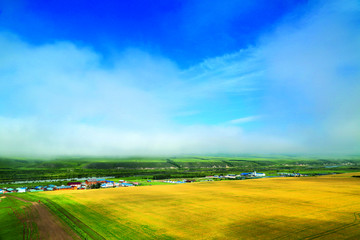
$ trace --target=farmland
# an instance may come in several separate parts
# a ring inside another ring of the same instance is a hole
[[[339,173],[360,171],[360,156],[310,156],[288,155],[267,155],[265,156],[257,155],[225,156],[209,156],[135,157],[127,158],[111,157],[68,157],[47,159],[25,158],[12,158],[0,157],[0,187],[7,187],[5,186],[17,187],[15,181],[52,181],[57,180],[56,185],[64,184],[66,179],[113,176],[117,178],[148,179],[186,178],[199,177],[210,175],[214,175],[247,172],[254,171],[265,172],[267,176],[272,175],[276,177],[278,172],[297,172],[309,175],[333,173]]]
[[[30,204],[19,200],[2,196],[0,199],[0,239],[22,239],[20,238],[27,239],[35,238],[37,235],[37,227],[35,223],[32,223],[31,219],[32,217],[30,211]]]
[[[330,239],[343,238],[360,239],[359,225],[360,197],[360,178],[351,177],[360,173],[343,174],[315,177],[293,178],[274,178],[239,181],[228,181],[193,183],[180,185],[161,185],[148,187],[59,192],[48,192],[18,195],[34,201],[41,199],[61,218],[65,219],[70,216],[77,221],[68,221],[79,234],[85,238],[92,234],[94,239],[147,239],[151,238],[164,239],[227,239],[231,238],[242,239]]]

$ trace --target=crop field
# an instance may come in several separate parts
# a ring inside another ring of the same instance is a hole
[[[30,204],[16,199],[0,195],[1,196],[0,201],[0,239],[35,239],[38,237],[37,232],[37,228],[36,224],[32,221],[34,216],[32,214],[30,210]]]
[[[178,185],[160,185],[148,187],[119,188],[113,189],[59,192],[46,192],[34,194],[26,194],[27,198],[48,200],[62,217],[71,216],[73,228],[78,228],[77,232],[88,238],[90,234],[95,239],[147,239],[151,238],[164,239],[263,239],[360,239],[360,178],[352,177],[355,173],[347,174],[301,178],[274,178],[247,180],[194,183]]]

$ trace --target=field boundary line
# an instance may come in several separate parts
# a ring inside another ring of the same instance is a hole
[[[91,238],[97,240],[106,240],[104,237],[94,230],[87,225],[79,219],[65,209],[61,206],[53,201],[49,199],[46,199],[46,202],[50,205],[52,206],[71,222],[73,224],[80,229],[87,235]],[[79,232],[79,231],[73,228],[72,229],[77,232],[81,235],[84,235],[80,233]],[[48,206],[50,210],[54,211]],[[44,203],[45,205],[47,204],[45,203]]]
[[[23,226],[23,240],[26,240],[31,238],[31,234],[33,231],[31,224],[30,218],[30,214],[28,219],[26,213],[25,209],[24,211],[25,211],[23,218],[22,216],[17,210],[12,207],[7,207],[10,208],[13,213]],[[28,202],[28,201],[21,200],[16,197],[12,196],[9,196],[8,199],[13,203],[14,203],[14,199],[13,198],[17,199],[21,201]]]

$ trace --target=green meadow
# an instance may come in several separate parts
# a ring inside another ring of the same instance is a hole
[[[6,240],[29,239],[35,239],[38,237],[37,232],[37,226],[32,220],[34,216],[31,212],[31,203],[27,203],[13,198],[0,195],[0,212],[0,239]]]

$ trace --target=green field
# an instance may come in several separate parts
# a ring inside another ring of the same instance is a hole
[[[34,216],[32,214],[30,210],[30,203],[26,203],[10,197],[1,196],[0,201],[0,239],[6,240],[19,239],[35,239],[38,237],[37,232],[37,226],[32,220]]]

